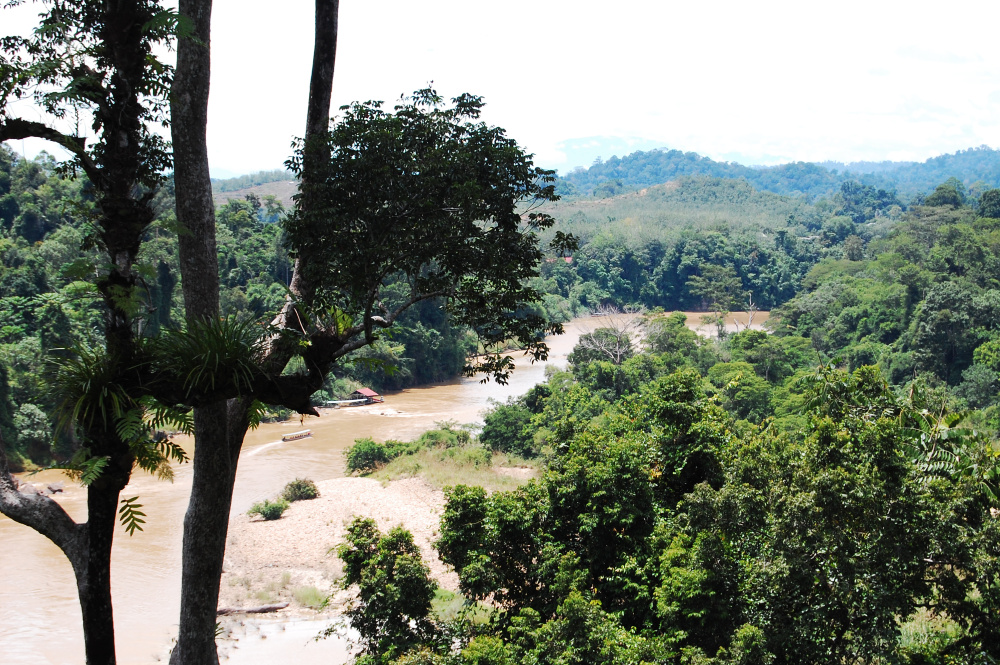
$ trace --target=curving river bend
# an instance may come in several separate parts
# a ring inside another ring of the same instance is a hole
[[[582,334],[602,325],[602,318],[584,317],[566,324],[566,334],[548,339],[551,352],[548,362],[531,364],[516,356],[517,367],[506,387],[465,378],[390,394],[384,404],[327,411],[319,418],[307,418],[305,425],[314,433],[312,438],[283,443],[280,436],[303,428],[297,419],[288,423],[266,424],[248,434],[241,454],[233,502],[233,513],[245,511],[253,502],[276,494],[287,481],[299,476],[322,480],[344,475],[343,450],[360,437],[412,439],[441,421],[479,422],[490,401],[521,395],[544,378],[544,365],[566,366],[566,357]],[[137,496],[147,516],[145,530],[130,537],[118,526],[112,558],[112,581],[118,662],[127,665],[164,662],[176,627],[179,610],[180,556],[183,517],[190,489],[191,465],[176,466],[173,484],[137,472],[122,497]],[[84,662],[82,629],[74,579],[69,563],[55,545],[35,532],[0,515],[0,661],[6,665],[80,665]],[[231,655],[229,663],[281,662],[283,653],[271,650],[282,642],[307,643],[316,632],[315,626],[287,624],[283,640],[258,641],[252,655],[246,652]],[[65,491],[55,496],[76,520],[86,519],[85,491],[67,481]],[[36,484],[65,481],[59,472],[47,472],[25,479]],[[690,314],[689,327],[700,328],[700,314]],[[757,329],[770,313],[760,312],[753,325]],[[191,442],[178,439],[190,452]]]
[[[243,512],[255,501],[275,494],[293,477],[307,477],[320,480],[344,475],[343,450],[359,437],[412,439],[441,421],[480,422],[490,399],[502,401],[523,393],[544,378],[544,365],[551,363],[564,368],[567,356],[581,333],[600,325],[600,319],[583,318],[566,325],[566,334],[548,339],[551,351],[548,363],[529,364],[526,359],[515,357],[517,367],[506,387],[469,378],[410,389],[388,395],[385,404],[327,411],[319,418],[307,418],[305,425],[314,432],[311,438],[285,443],[279,442],[282,434],[303,428],[297,419],[289,423],[266,424],[248,434],[241,454],[232,511]],[[120,527],[116,535],[112,561],[112,589],[115,611],[118,662],[124,665],[164,662],[176,626],[179,610],[180,550],[183,517],[190,487],[191,465],[176,466],[173,484],[137,472],[122,496],[139,496],[147,517],[144,531],[130,537]],[[0,515],[0,660],[7,665],[81,665],[83,661],[83,637],[75,585],[70,565],[57,547],[35,532]],[[36,484],[64,481],[66,490],[55,496],[77,521],[86,518],[85,492],[57,472],[47,472],[24,479]],[[177,438],[190,451],[191,443]]]

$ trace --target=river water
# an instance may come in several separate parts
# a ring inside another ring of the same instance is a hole
[[[531,363],[515,355],[517,368],[506,386],[466,378],[389,394],[384,404],[324,411],[320,418],[307,418],[304,426],[312,430],[313,437],[292,442],[280,442],[281,435],[304,428],[297,419],[287,423],[264,425],[248,434],[240,459],[232,511],[244,512],[253,502],[276,494],[287,481],[300,476],[320,480],[343,476],[343,450],[359,437],[412,439],[441,421],[480,422],[489,402],[519,395],[544,379],[544,365],[551,363],[563,367],[581,332],[597,326],[601,320],[583,318],[566,325],[567,334],[548,339],[551,351],[548,363]],[[118,659],[123,665],[163,662],[175,631],[179,610],[180,550],[183,517],[190,489],[191,465],[177,465],[173,484],[137,472],[122,496],[138,496],[147,515],[145,529],[131,537],[119,527],[113,551],[112,580]],[[72,570],[60,550],[36,532],[0,515],[0,661],[6,665],[81,665],[84,660],[80,612]],[[63,481],[67,489],[55,496],[76,520],[86,519],[85,492],[57,472],[46,472],[24,479],[37,485]],[[177,440],[190,450],[191,443],[178,436]]]
[[[359,437],[411,440],[438,422],[479,423],[490,401],[521,395],[544,378],[544,365],[566,366],[566,358],[581,334],[600,326],[605,319],[585,316],[566,325],[566,334],[549,338],[550,358],[546,363],[529,364],[526,359],[515,357],[517,368],[506,386],[471,378],[410,389],[388,395],[384,404],[325,411],[320,418],[307,418],[303,425],[314,432],[311,438],[281,443],[281,435],[304,428],[298,419],[288,423],[266,424],[248,434],[241,454],[233,502],[233,513],[244,512],[253,502],[275,494],[296,476],[322,480],[344,475],[343,450]],[[112,580],[118,662],[125,665],[165,662],[179,614],[180,558],[183,517],[190,489],[191,465],[177,465],[172,484],[137,472],[122,497],[138,496],[147,520],[145,530],[130,537],[119,525],[112,556]],[[81,665],[84,661],[80,611],[71,567],[59,549],[33,530],[0,515],[0,663],[7,665]],[[304,645],[316,631],[309,622],[268,628],[285,632],[286,639],[261,640],[263,628],[250,624],[257,646],[229,656],[229,663],[281,662],[268,651],[290,638]],[[36,484],[64,482],[67,489],[55,497],[77,521],[86,518],[85,491],[56,472],[45,472],[25,479]],[[701,314],[689,315],[690,327],[698,327]],[[192,442],[177,438],[190,452]],[[754,328],[766,319],[766,312],[761,315]],[[305,665],[308,659],[296,658],[298,665]]]

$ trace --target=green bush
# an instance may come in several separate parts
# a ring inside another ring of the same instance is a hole
[[[468,433],[461,430],[453,430],[446,427],[427,431],[420,435],[414,443],[423,448],[432,448],[436,447],[445,448],[450,448],[459,445],[460,441],[460,434],[465,434],[464,440],[468,441]]]
[[[429,616],[437,585],[431,578],[411,533],[399,527],[392,528],[386,535],[381,533],[373,519],[357,517],[348,528],[344,543],[338,546],[337,553],[344,564],[343,588],[358,587],[358,603],[346,612],[350,627],[358,631],[365,654],[385,663],[414,648],[436,640],[437,629]]]
[[[279,519],[282,515],[290,506],[289,502],[282,498],[273,501],[267,500],[254,504],[247,512],[248,515],[260,515],[265,520],[274,520]]]
[[[357,472],[363,475],[374,471],[399,456],[415,452],[424,447],[420,442],[404,442],[389,440],[381,444],[368,437],[355,440],[355,444],[346,451],[347,463],[347,470],[349,474]]]
[[[517,454],[526,458],[536,456],[538,452],[533,439],[533,433],[530,424],[532,414],[526,406],[511,398],[507,403],[497,404],[485,414],[484,425],[479,437],[481,443],[494,451]]]
[[[297,478],[286,485],[282,493],[283,499],[289,502],[314,499],[319,497],[319,491],[314,481],[307,479]]]

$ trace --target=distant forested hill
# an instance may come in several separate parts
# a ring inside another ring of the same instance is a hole
[[[294,180],[294,174],[284,169],[279,170],[263,171],[235,177],[223,179],[212,178],[213,191],[218,192],[233,192],[246,189],[264,184],[273,182]]]
[[[291,208],[293,195],[297,192],[298,185],[292,172],[283,169],[259,172],[227,179],[212,179],[214,203],[218,206],[226,204],[230,199],[242,200],[250,193],[262,199],[273,197],[280,202],[287,208]]]
[[[633,153],[621,158],[614,156],[587,169],[576,169],[560,179],[558,190],[565,195],[610,196],[687,176],[698,175],[745,180],[757,189],[790,196],[804,196],[811,199],[835,193],[844,182],[855,181],[896,192],[900,199],[905,201],[931,193],[938,184],[953,177],[970,189],[986,189],[1000,186],[1000,151],[982,146],[929,159],[923,163],[907,162],[860,162],[847,165],[834,162],[815,163],[797,162],[771,167],[751,167],[729,162],[719,162],[692,152],[664,149]]]

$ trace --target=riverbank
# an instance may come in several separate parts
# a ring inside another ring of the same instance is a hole
[[[248,433],[240,459],[233,502],[233,520],[238,529],[244,513],[254,502],[275,496],[292,478],[335,479],[344,473],[343,451],[358,438],[411,440],[440,422],[482,423],[482,414],[492,400],[501,402],[524,393],[543,379],[546,364],[565,369],[568,355],[581,335],[603,325],[601,317],[588,317],[566,324],[566,335],[548,338],[552,349],[547,362],[531,364],[519,356],[508,386],[469,378],[392,393],[385,404],[326,411],[321,418],[264,425]],[[183,519],[190,487],[191,464],[176,466],[173,484],[137,472],[123,495],[138,496],[147,517],[144,531],[130,535],[118,526],[112,557],[112,593],[114,597],[118,662],[124,665],[145,665],[162,662],[174,635],[179,612],[180,556]],[[17,608],[17,620],[0,631],[0,650],[6,663],[30,665],[79,665],[83,663],[83,638],[75,582],[68,561],[46,537],[0,516],[0,576],[11,583],[0,587],[0,607]],[[297,665],[312,665],[307,654],[315,649],[309,641],[321,628],[303,610],[301,619],[291,616],[283,622],[248,620],[241,628],[246,636],[228,662],[234,665],[267,664],[294,659]],[[53,496],[78,522],[86,519],[86,491],[54,470],[27,479],[35,485],[64,482],[65,491]],[[224,604],[254,600],[274,579],[263,574],[275,570],[280,587],[282,568],[265,564],[260,567],[261,587],[252,576],[250,589],[229,583],[235,574],[223,582]],[[336,577],[336,570],[320,569],[293,579],[293,569],[288,570],[290,588],[315,586],[318,592],[327,575]],[[282,435],[305,428],[312,429],[312,438],[282,442]],[[320,558],[337,542],[335,535],[315,542]],[[289,646],[294,656],[272,651],[278,643]],[[182,436],[175,440],[191,452],[192,442]],[[325,655],[314,662],[328,664],[336,662]],[[691,313],[689,323],[696,323],[702,313]],[[238,569],[230,552],[229,562],[232,573]]]
[[[522,394],[544,378],[545,365],[564,366],[586,320],[566,324],[567,334],[551,338],[549,361],[531,364],[519,356],[509,384],[480,383],[479,378],[465,378],[390,394],[385,404],[334,410],[304,422],[314,436],[297,441],[281,442],[282,435],[304,428],[298,421],[263,425],[247,434],[240,460],[233,500],[233,520],[237,520],[256,501],[275,496],[293,478],[334,479],[344,474],[344,450],[358,438],[411,440],[445,420],[461,423],[482,422],[482,414],[492,400],[501,401]],[[164,662],[176,629],[179,611],[180,559],[183,520],[190,488],[191,464],[177,465],[173,484],[136,472],[123,495],[138,496],[147,517],[144,531],[129,535],[123,528],[116,529],[112,561],[112,593],[114,598],[118,660],[121,665],[150,665]],[[83,665],[83,637],[74,577],[66,557],[43,536],[0,515],[0,577],[10,582],[0,588],[0,607],[17,608],[17,620],[0,631],[0,649],[5,665]],[[326,656],[309,659],[316,646],[310,640],[324,624],[291,618],[284,622],[248,620],[240,628],[247,635],[228,663],[263,665],[294,659],[297,665],[328,664],[335,662]],[[86,520],[86,491],[54,470],[27,479],[34,484],[65,481],[65,491],[53,496],[76,520]],[[193,444],[183,436],[174,440],[190,451]],[[291,647],[289,653],[273,651],[278,643]],[[319,645],[324,655],[330,647]]]
[[[342,566],[333,549],[345,539],[347,525],[357,516],[373,518],[383,532],[400,525],[411,532],[432,575],[444,589],[457,591],[457,576],[439,560],[433,546],[445,501],[443,492],[417,477],[383,483],[370,478],[348,477],[318,482],[319,498],[294,502],[280,519],[271,521],[242,514],[231,516],[219,607],[248,607],[262,604],[288,602],[290,607],[280,612],[281,617],[315,617],[318,609],[327,615],[341,612],[349,596],[338,588]],[[324,609],[317,606],[328,595],[331,599]]]

